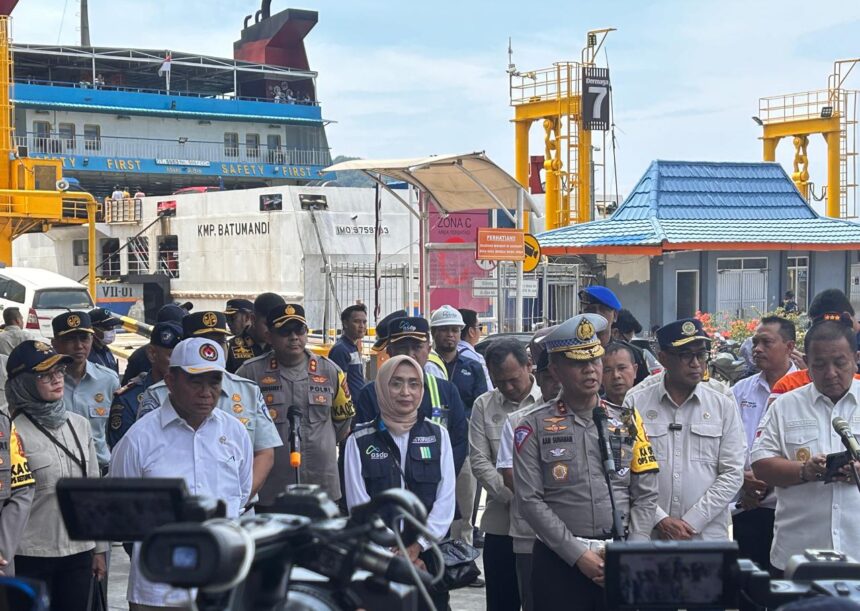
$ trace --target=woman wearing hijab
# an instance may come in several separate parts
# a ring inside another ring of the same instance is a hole
[[[423,418],[419,410],[424,391],[422,370],[416,361],[405,355],[391,357],[378,371],[375,385],[380,412],[376,420],[358,425],[346,444],[345,469],[346,501],[349,508],[366,503],[375,495],[389,488],[405,488],[415,494],[424,504],[428,512],[427,528],[437,541],[444,539],[454,517],[455,497],[455,475],[450,440],[446,429]],[[407,548],[410,560],[420,568],[425,568],[425,560],[431,557],[429,543],[420,538]],[[432,598],[437,609],[446,610],[449,592],[432,592]]]
[[[10,412],[18,432],[26,442],[26,453],[30,468],[36,481],[36,489],[29,519],[15,557],[17,576],[41,580],[46,583],[51,601],[69,611],[86,611],[92,578],[103,579],[105,574],[105,552],[108,545],[70,539],[62,519],[56,493],[56,482],[63,477],[99,477],[100,473],[89,422],[81,416],[67,411],[63,402],[64,372],[72,357],[57,354],[46,342],[29,340],[18,345],[10,355],[6,366],[8,377],[5,392]]]

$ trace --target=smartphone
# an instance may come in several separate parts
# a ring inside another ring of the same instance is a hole
[[[849,463],[851,459],[848,451],[830,454],[826,455],[826,471],[824,479],[824,483],[831,483],[834,477],[840,475],[840,469]]]

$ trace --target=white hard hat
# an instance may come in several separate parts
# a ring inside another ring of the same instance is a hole
[[[466,327],[461,314],[456,308],[449,305],[443,305],[434,312],[433,313],[430,320],[430,328],[449,326],[457,326],[461,328]]]

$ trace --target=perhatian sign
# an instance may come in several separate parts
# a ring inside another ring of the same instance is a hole
[[[582,76],[582,121],[583,129],[589,131],[608,131],[610,123],[610,102],[611,88],[608,68],[588,67],[583,67]]]

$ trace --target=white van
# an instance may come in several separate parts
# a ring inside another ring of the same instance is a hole
[[[25,328],[47,338],[53,337],[51,321],[57,315],[72,310],[88,311],[94,307],[92,300],[85,286],[59,274],[38,268],[15,267],[0,268],[0,311],[8,307],[18,307],[24,319]]]

